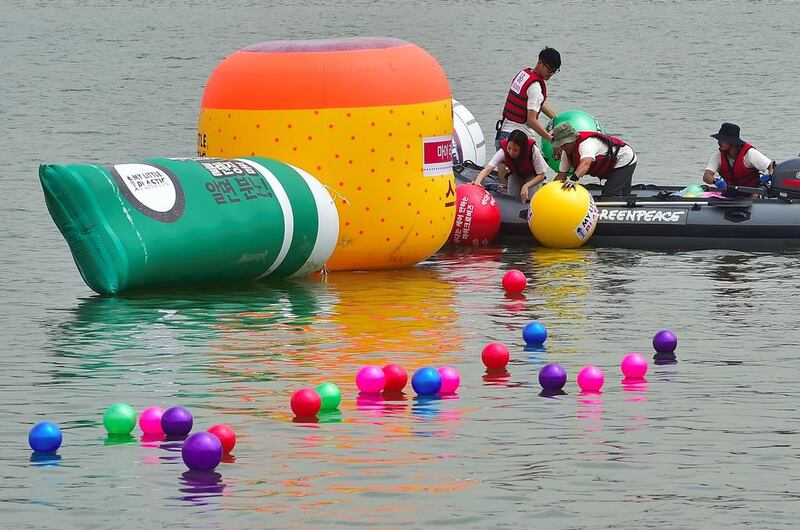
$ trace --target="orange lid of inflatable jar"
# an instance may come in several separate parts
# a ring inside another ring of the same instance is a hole
[[[447,239],[455,213],[455,188],[452,170],[452,104],[447,78],[437,61],[422,48],[401,40],[376,36],[336,40],[264,42],[238,51],[224,59],[212,73],[203,95],[198,130],[198,155],[203,156],[267,156],[305,169],[327,186],[335,197],[340,219],[340,233],[336,249],[327,264],[330,270],[393,268],[414,265],[437,251]]]

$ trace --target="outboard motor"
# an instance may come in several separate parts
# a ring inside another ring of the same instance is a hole
[[[773,194],[784,199],[800,199],[800,158],[793,158],[785,161],[777,165],[774,169],[771,181]]]

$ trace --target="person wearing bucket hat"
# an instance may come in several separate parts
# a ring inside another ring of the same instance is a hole
[[[546,82],[559,71],[561,64],[561,57],[559,52],[552,48],[546,47],[539,52],[537,64],[533,68],[527,67],[516,74],[512,81],[504,106],[501,120],[497,122],[495,144],[497,150],[501,150],[500,141],[506,138],[514,130],[520,130],[524,132],[532,139],[537,132],[544,140],[550,140],[550,135],[538,120],[540,112],[551,118],[556,117],[556,112],[547,101],[547,89]]]
[[[710,136],[718,141],[718,150],[710,159],[703,175],[703,181],[708,184],[712,184],[723,191],[727,191],[728,186],[737,186],[756,187],[769,182],[769,178],[776,164],[751,145],[740,138],[740,127],[735,124],[726,122],[721,125],[719,132]],[[719,173],[719,177],[715,178],[715,173]]]
[[[598,132],[578,131],[568,122],[563,122],[554,128],[552,143],[556,156],[560,156],[559,172],[555,179],[564,182],[563,189],[571,189],[585,175],[591,175],[603,180],[602,196],[626,196],[630,194],[632,178],[637,162],[637,157],[632,147],[619,138]],[[574,170],[572,176],[568,178],[570,169]]]

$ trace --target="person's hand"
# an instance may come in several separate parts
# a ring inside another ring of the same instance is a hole
[[[762,186],[766,187],[770,186],[771,176],[767,171],[759,176],[759,181]]]
[[[573,174],[572,176],[565,180],[562,186],[562,189],[567,190],[574,189],[580,178]]]
[[[528,192],[529,188],[523,187],[521,190],[520,194],[520,198],[522,203],[526,203],[527,202],[529,197]]]
[[[724,191],[725,191],[727,187],[727,185],[724,179],[720,177],[718,177],[714,180],[714,184],[719,190]]]
[[[478,181],[474,181],[471,183],[482,188],[484,187],[482,183]]]

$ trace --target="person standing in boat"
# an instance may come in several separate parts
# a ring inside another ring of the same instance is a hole
[[[508,137],[513,130],[520,130],[526,133],[529,137],[534,138],[534,133],[538,133],[542,139],[550,141],[551,136],[538,120],[540,112],[553,119],[557,114],[547,101],[547,89],[546,82],[559,71],[561,64],[561,58],[559,52],[552,48],[546,47],[540,51],[536,65],[532,68],[528,67],[523,69],[513,78],[504,106],[501,120],[497,122],[496,129],[495,148],[501,150],[500,141]]]
[[[559,172],[554,180],[563,181],[563,189],[571,189],[585,175],[592,175],[604,181],[602,192],[602,196],[626,196],[630,194],[632,178],[637,162],[637,157],[632,147],[619,138],[597,132],[576,131],[570,123],[564,122],[554,128],[552,144],[555,156],[560,157]],[[573,175],[568,178],[570,169],[574,169]]]
[[[775,163],[751,145],[740,138],[740,127],[735,124],[726,122],[721,125],[719,132],[710,136],[718,141],[718,150],[710,159],[703,175],[703,181],[708,184],[714,185],[722,191],[727,191],[728,186],[758,187],[767,184],[774,168]],[[719,177],[714,176],[718,173]]]
[[[503,167],[498,172],[498,176],[502,181],[507,170],[510,174],[508,180],[508,191],[509,195],[520,197],[522,203],[528,202],[533,193],[531,189],[538,185],[544,180],[546,163],[534,139],[528,137],[523,131],[516,130],[511,132],[507,139],[500,140],[501,147],[495,154],[490,161],[478,175],[473,183],[480,186],[484,178],[495,168],[503,163]]]

